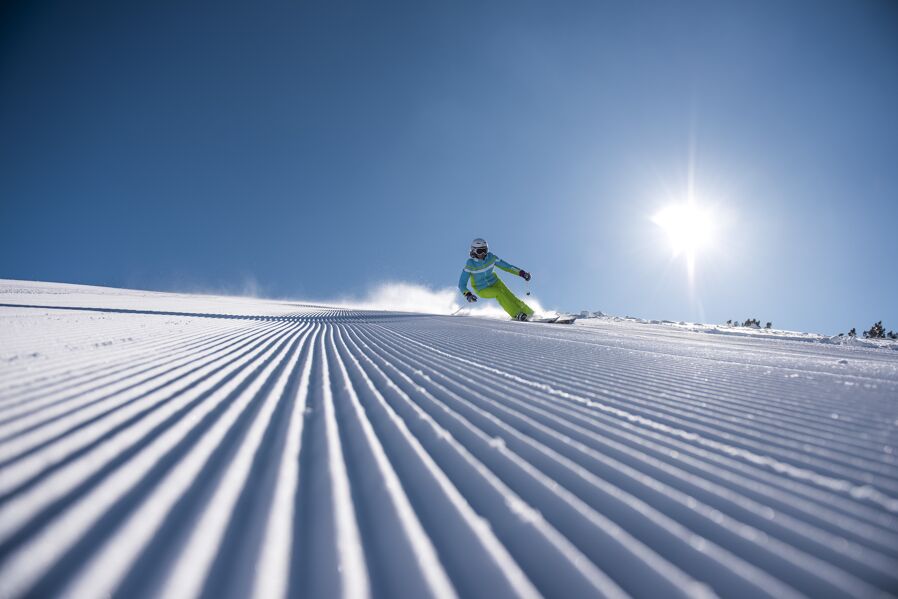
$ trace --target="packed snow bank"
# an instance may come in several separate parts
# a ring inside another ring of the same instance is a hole
[[[799,341],[833,344],[849,347],[859,347],[881,349],[898,350],[898,341],[889,339],[871,339],[842,335],[830,336],[821,334],[755,326],[745,326],[725,324],[706,324],[681,321],[659,320],[652,320],[628,316],[619,316],[607,315],[598,310],[581,317],[581,322],[585,324],[590,321],[623,322],[637,323],[644,325],[657,325],[667,328],[672,328],[694,332],[723,335],[762,338],[772,338],[780,340]]]
[[[137,311],[144,310],[150,305],[154,311],[175,313],[188,307],[195,313],[217,313],[237,316],[252,313],[261,301],[257,298],[225,295],[221,296],[180,293],[172,293],[101,287],[72,284],[6,280],[0,279],[0,305],[10,300],[19,305],[71,308],[96,308],[108,311],[119,310],[125,313],[129,310]],[[295,302],[287,301],[262,300],[267,305],[269,312],[287,313],[294,309]],[[98,306],[98,295],[102,300]]]
[[[898,467],[894,453],[898,415],[898,353],[764,336],[709,335],[685,328],[600,318],[561,326],[398,312],[368,311],[303,303],[165,294],[0,281],[0,596],[427,597],[431,596],[690,597],[707,595],[765,597],[879,597],[898,588]]]
[[[822,337],[821,342],[850,347],[859,347],[898,350],[898,341],[891,339],[884,339],[864,338],[846,335],[835,335],[837,336]]]

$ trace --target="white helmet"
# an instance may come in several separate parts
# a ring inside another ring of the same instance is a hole
[[[472,241],[470,248],[470,256],[473,258],[479,258],[481,259],[485,257],[489,251],[489,249],[487,241],[481,238],[477,238]]]

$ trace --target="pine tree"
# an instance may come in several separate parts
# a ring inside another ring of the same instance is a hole
[[[885,338],[885,333],[884,329],[882,325],[882,321],[878,321],[868,330],[863,332],[864,338],[877,339]]]

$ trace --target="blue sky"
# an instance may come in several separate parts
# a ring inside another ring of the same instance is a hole
[[[534,273],[533,291],[547,307],[716,322],[753,316],[783,327],[832,333],[882,320],[898,329],[898,234],[898,5],[886,1],[630,2],[87,2],[10,3],[0,21],[0,277],[163,289],[240,289],[251,280],[267,295],[314,299],[359,294],[382,281],[404,281],[435,287],[454,286],[473,236],[487,237],[496,254]],[[695,281],[689,283],[683,258],[675,258],[651,217],[659,208],[685,199],[692,179],[698,203],[713,208],[718,224],[716,244],[697,255]]]

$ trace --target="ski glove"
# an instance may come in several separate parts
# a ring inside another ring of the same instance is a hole
[[[472,293],[470,291],[466,291],[464,295],[467,300],[469,303],[477,301],[477,297]]]
[[[523,270],[520,270],[518,274],[527,281],[530,281],[531,277],[531,274]]]

